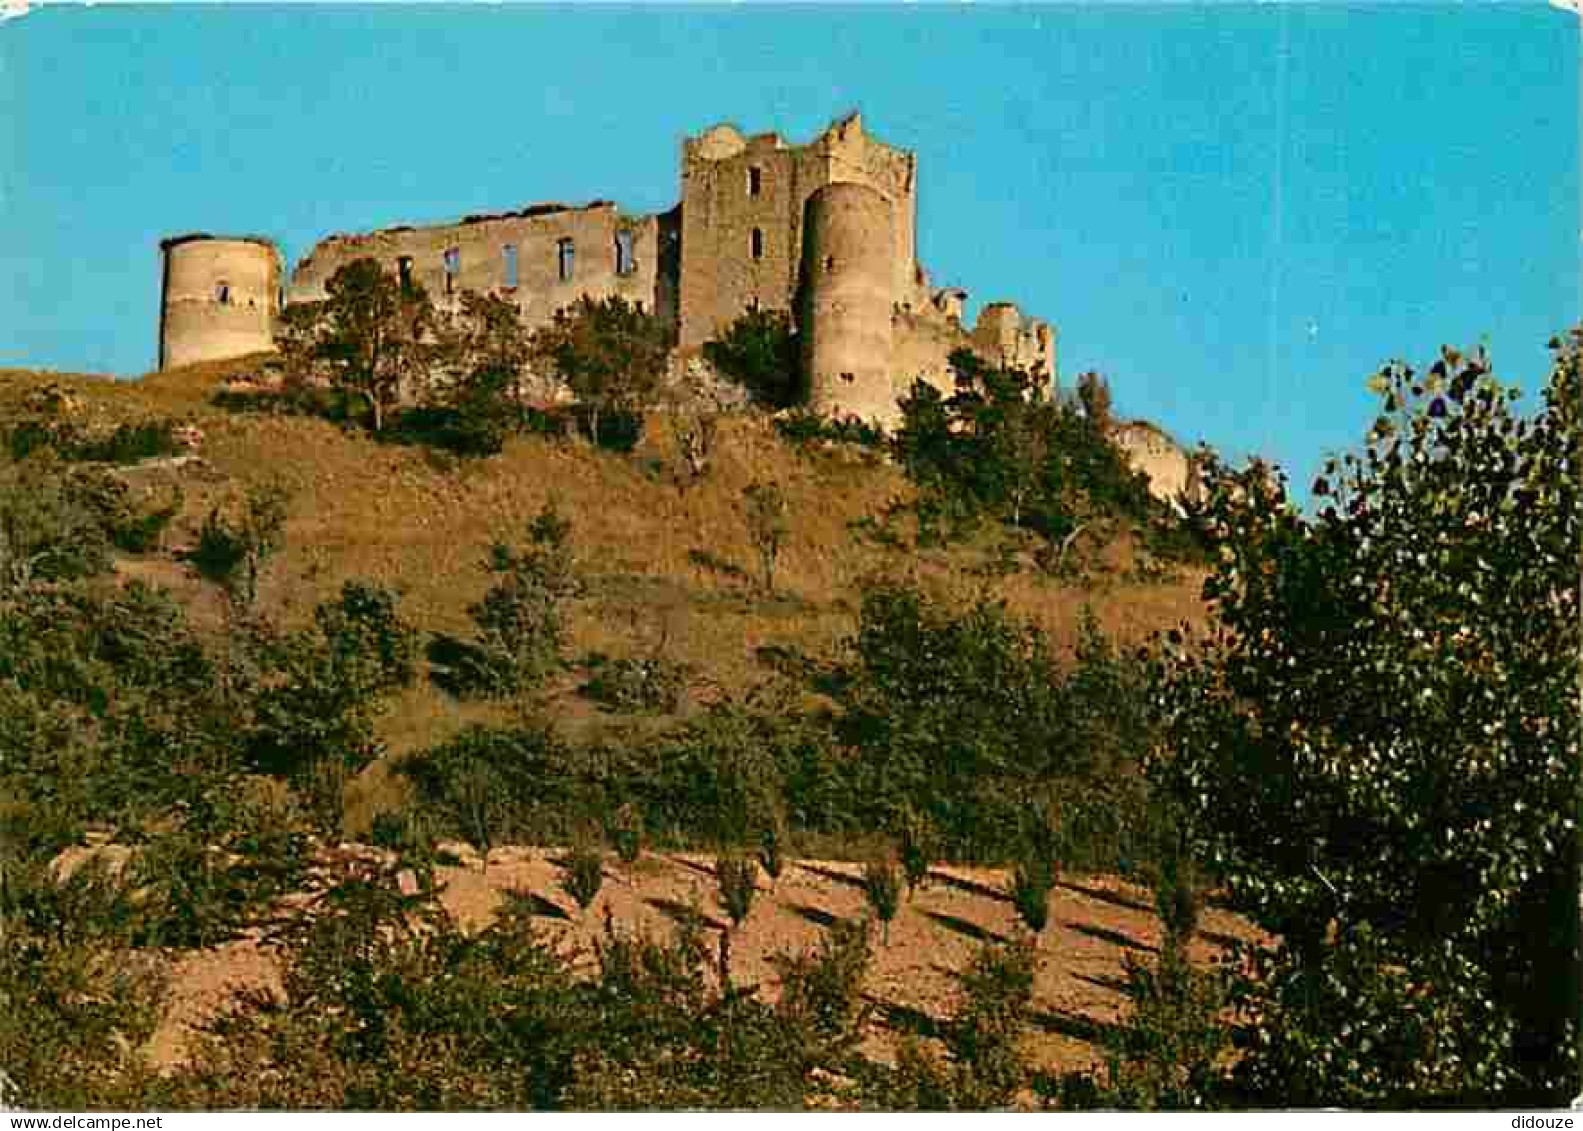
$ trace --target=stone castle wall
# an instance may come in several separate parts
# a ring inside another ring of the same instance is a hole
[[[987,305],[971,330],[961,325],[965,291],[932,288],[917,258],[917,165],[915,155],[872,139],[855,113],[837,121],[807,145],[789,145],[775,133],[745,136],[730,125],[718,125],[682,143],[681,203],[659,216],[629,216],[607,201],[576,207],[548,204],[446,224],[335,235],[320,241],[292,272],[286,297],[293,302],[321,300],[336,269],[369,256],[394,275],[422,285],[441,310],[456,306],[463,291],[497,295],[515,304],[529,329],[541,326],[579,299],[619,296],[657,314],[689,357],[751,307],[791,312],[803,337],[804,380],[818,410],[893,424],[898,400],[919,376],[949,392],[955,382],[947,360],[955,349],[970,348],[992,363],[1023,366],[1055,377],[1055,331],[1004,302]],[[163,305],[161,367],[267,349],[279,305],[280,257],[264,241],[168,241],[166,301]],[[224,277],[245,306],[214,302],[215,288]]]
[[[516,304],[526,325],[534,328],[549,323],[556,312],[586,295],[598,300],[617,295],[674,321],[675,288],[661,286],[661,261],[675,237],[675,218],[623,215],[614,205],[602,202],[579,208],[543,204],[515,213],[471,218],[453,225],[390,228],[365,234],[333,236],[320,242],[292,273],[288,297],[291,302],[323,300],[326,285],[337,269],[360,258],[372,257],[394,275],[408,277],[422,286],[441,309],[455,302],[463,291],[495,295]]]
[[[803,256],[803,300],[797,316],[801,330],[803,367],[812,410],[828,415],[849,415],[890,424],[895,416],[896,397],[893,381],[893,237],[890,201],[877,190],[862,183],[835,183],[822,188],[807,201]]]
[[[159,337],[159,367],[163,368],[241,356],[273,349],[275,325],[280,311],[281,257],[271,241],[250,237],[218,237],[196,234],[162,241],[162,289]]]
[[[888,268],[891,295],[903,295],[913,286],[916,273],[916,157],[868,138],[857,115],[838,121],[808,146],[789,147],[776,133],[745,137],[730,125],[719,125],[684,143],[682,158],[682,261],[679,340],[687,348],[714,338],[751,305],[766,309],[795,310],[802,276],[805,216],[810,199],[827,186],[838,183],[863,184],[878,191],[889,203],[883,223],[889,228],[893,259]]]
[[[1174,503],[1183,498],[1193,498],[1199,487],[1199,481],[1191,457],[1164,431],[1145,421],[1127,421],[1112,425],[1110,437],[1134,469],[1147,475],[1151,494],[1162,501]]]

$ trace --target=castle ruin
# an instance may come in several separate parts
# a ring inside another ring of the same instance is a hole
[[[273,349],[275,327],[281,309],[281,254],[271,241],[255,237],[220,238],[197,234],[162,240],[162,287],[158,366],[162,369]]]
[[[657,314],[672,330],[681,357],[690,357],[750,308],[789,311],[800,331],[804,383],[815,411],[894,425],[900,398],[919,377],[948,390],[954,386],[948,358],[956,349],[969,348],[991,363],[1022,367],[1055,381],[1055,330],[1006,302],[986,305],[971,328],[962,325],[963,290],[933,287],[917,258],[917,156],[886,145],[865,133],[860,115],[837,121],[806,146],[789,145],[775,133],[746,137],[727,124],[683,141],[680,203],[661,215],[633,216],[602,200],[580,207],[544,204],[444,225],[395,227],[322,239],[294,269],[282,295],[279,254],[268,241],[191,235],[165,241],[159,366],[223,359],[271,348],[281,303],[320,300],[334,271],[359,258],[374,258],[405,281],[421,283],[443,310],[467,291],[496,295],[516,305],[529,329],[544,325],[581,297],[619,296]]]

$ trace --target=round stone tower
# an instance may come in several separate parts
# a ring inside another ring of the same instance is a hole
[[[279,312],[282,270],[280,253],[271,241],[250,237],[217,237],[197,233],[161,241],[163,264],[158,368],[164,369],[198,362],[236,357],[274,349],[274,329]]]
[[[825,415],[854,417],[891,426],[898,412],[891,377],[894,255],[892,203],[876,189],[856,183],[833,183],[812,194],[805,207],[801,310],[799,325],[810,408]]]

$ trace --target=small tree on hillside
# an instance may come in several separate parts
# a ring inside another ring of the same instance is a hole
[[[249,490],[234,517],[227,517],[219,507],[212,509],[201,529],[197,546],[190,556],[191,563],[205,579],[219,586],[235,607],[246,610],[255,606],[263,566],[283,545],[288,495],[284,488],[277,485]]]
[[[479,854],[484,871],[514,799],[507,769],[497,761],[498,751],[485,731],[474,729],[445,744],[411,757],[401,764],[401,771],[415,782],[422,805],[435,809],[448,825],[458,829]]]
[[[882,943],[888,946],[890,925],[900,908],[901,880],[894,860],[888,855],[883,855],[866,863],[863,870],[863,888],[870,907],[882,924]]]
[[[1113,421],[1112,397],[1108,382],[1099,372],[1089,371],[1080,375],[1077,382],[1077,394],[1086,416],[1102,433],[1107,433]]]
[[[904,807],[898,822],[899,853],[906,880],[909,898],[927,884],[930,866],[939,851],[938,835],[927,815],[909,804]]]
[[[553,323],[534,335],[534,352],[548,363],[589,411],[589,439],[599,442],[601,415],[614,410],[636,411],[653,399],[663,379],[670,344],[666,328],[657,316],[617,295],[597,301],[585,295],[576,305],[558,311]]]
[[[526,418],[534,357],[532,337],[522,322],[519,307],[495,295],[482,295],[464,291],[444,340],[445,363],[453,375],[444,393],[444,404],[455,412],[464,449],[486,455],[500,450],[508,427],[522,428]]]
[[[750,537],[760,556],[765,593],[774,593],[774,571],[780,553],[790,533],[787,500],[776,482],[756,482],[744,489],[745,513]]]
[[[603,862],[601,852],[590,841],[574,845],[561,862],[563,872],[562,887],[574,900],[586,918],[603,884]]]
[[[777,808],[773,813],[761,836],[758,861],[770,879],[772,893],[785,868],[788,832],[784,815]]]
[[[259,644],[266,676],[251,705],[253,717],[247,741],[255,767],[304,787],[326,834],[340,834],[344,783],[382,751],[373,727],[382,695],[410,685],[414,677],[416,633],[398,614],[395,595],[375,584],[347,581],[337,600],[320,604],[314,611],[314,628],[276,637],[264,632]]]
[[[716,860],[715,871],[721,903],[735,928],[740,928],[750,913],[757,891],[756,875],[757,865],[751,858],[739,855],[722,855]]]
[[[1011,875],[1009,894],[1024,924],[1038,938],[1048,923],[1050,898],[1057,880],[1061,840],[1059,816],[1049,805],[1040,804],[1032,807],[1027,817],[1018,860]]]
[[[327,297],[312,316],[304,316],[313,327],[310,355],[325,362],[333,385],[345,396],[362,400],[370,411],[372,428],[377,433],[383,430],[388,414],[404,397],[415,393],[427,377],[436,355],[436,315],[425,290],[417,283],[402,284],[373,258],[355,260],[337,269],[326,284]]]
[[[719,338],[703,345],[704,356],[723,374],[742,385],[756,401],[775,409],[790,407],[801,400],[799,346],[790,315],[786,311],[760,309],[755,305],[738,317]]]
[[[486,566],[497,578],[481,602],[468,609],[481,631],[479,644],[487,671],[477,674],[490,691],[508,693],[531,688],[541,682],[558,663],[564,635],[562,604],[578,590],[570,542],[570,521],[562,517],[551,502],[547,504],[529,526],[529,544],[520,551],[500,542],[492,545]]]

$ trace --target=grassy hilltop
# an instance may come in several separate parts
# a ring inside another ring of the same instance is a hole
[[[1104,546],[1086,548],[1093,569],[1081,582],[1053,577],[1032,565],[1028,546],[991,527],[963,543],[922,550],[865,535],[863,523],[916,498],[916,487],[887,459],[855,447],[802,448],[779,435],[763,413],[728,418],[706,477],[682,487],[683,463],[666,416],[650,414],[641,440],[629,454],[604,451],[576,438],[514,437],[499,456],[459,459],[423,446],[388,442],[312,417],[234,411],[215,405],[217,390],[259,374],[263,359],[245,359],[152,373],[137,380],[0,370],[0,416],[15,412],[36,391],[61,383],[80,399],[82,418],[98,429],[146,419],[188,419],[203,433],[197,460],[172,467],[133,465],[121,474],[155,498],[171,482],[182,488],[182,510],[166,531],[164,551],[118,558],[117,573],[169,588],[202,624],[223,632],[224,600],[174,552],[192,546],[208,511],[253,489],[277,484],[286,490],[288,513],[282,550],[264,570],[258,612],[295,626],[351,579],[371,579],[397,591],[404,616],[428,632],[464,633],[468,609],[488,585],[483,565],[491,542],[519,540],[532,517],[553,500],[569,519],[583,593],[571,608],[568,656],[642,657],[660,649],[693,672],[691,700],[747,686],[768,673],[755,655],[766,646],[825,656],[852,634],[863,580],[885,574],[908,577],[950,603],[963,604],[987,594],[1048,634],[1058,653],[1070,655],[1084,607],[1091,608],[1103,630],[1126,644],[1201,615],[1202,570],[1180,565],[1164,579],[1135,576],[1134,540],[1123,527]],[[379,720],[380,734],[394,755],[441,741],[469,722],[499,717],[499,705],[462,704],[421,680]],[[765,594],[743,509],[743,490],[759,480],[779,483],[788,503],[789,538],[777,561],[774,594]],[[571,728],[599,725],[569,674],[546,689],[552,712]],[[350,832],[364,831],[374,802],[353,789]],[[1009,545],[1020,568],[997,569]],[[378,765],[368,773],[377,790],[385,775]]]

